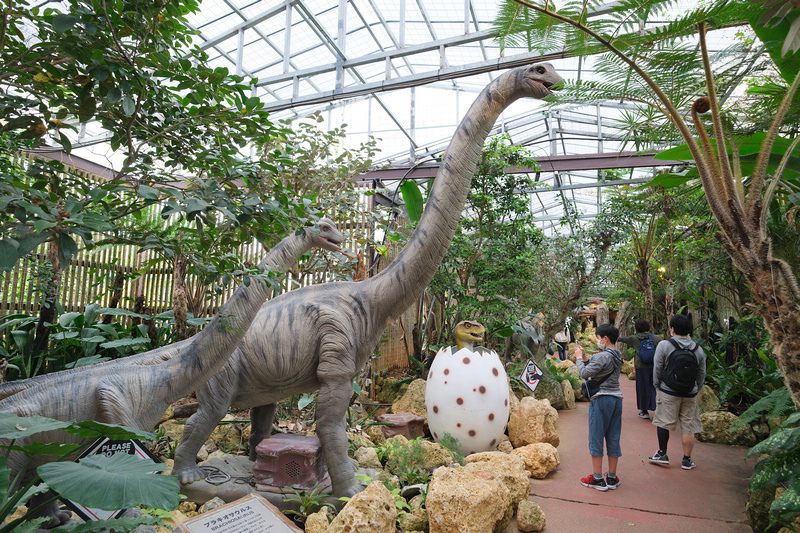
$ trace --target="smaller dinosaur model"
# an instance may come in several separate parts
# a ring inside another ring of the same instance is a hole
[[[0,412],[12,412],[20,416],[39,415],[64,421],[75,420],[93,420],[104,423],[119,424],[148,431],[152,429],[169,405],[200,387],[219,370],[236,348],[265,300],[272,293],[272,286],[267,281],[254,279],[248,286],[240,285],[222,309],[201,332],[186,340],[130,357],[86,367],[49,374],[8,384],[0,389],[5,398],[0,401]],[[259,264],[261,271],[285,271],[313,246],[336,252],[344,238],[330,219],[321,219],[316,227],[306,228],[304,232],[288,236],[269,251]],[[35,441],[68,443],[81,441],[76,437],[60,430],[19,439],[19,444]],[[69,513],[63,513],[54,502],[42,514],[51,517],[50,528],[69,519]],[[26,455],[13,451],[8,460],[12,480],[25,463]],[[39,463],[28,466],[23,478],[23,484],[32,474]]]
[[[481,324],[477,322],[465,320],[458,323],[454,329],[453,334],[458,350],[466,348],[472,351],[475,343],[484,341],[485,327]]]

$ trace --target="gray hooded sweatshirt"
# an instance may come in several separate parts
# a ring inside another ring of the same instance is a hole
[[[584,379],[592,378],[594,380],[610,374],[610,375],[600,386],[599,390],[593,397],[604,395],[608,395],[623,398],[619,383],[619,376],[624,361],[621,352],[614,348],[607,348],[602,351],[597,353],[586,363],[581,359],[576,359],[576,364],[580,377]]]

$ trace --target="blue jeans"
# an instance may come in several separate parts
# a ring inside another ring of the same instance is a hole
[[[593,398],[590,403],[589,412],[589,451],[592,456],[603,457],[604,440],[607,450],[607,456],[612,457],[621,457],[620,437],[621,431],[622,398],[605,395],[600,395]]]

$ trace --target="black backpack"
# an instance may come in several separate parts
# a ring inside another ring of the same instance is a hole
[[[696,342],[691,349],[684,348],[671,337],[669,341],[676,349],[667,356],[665,367],[661,377],[664,383],[668,386],[670,390],[678,394],[686,395],[690,394],[696,383],[697,374],[699,366],[695,352],[697,346]]]
[[[651,333],[648,338],[641,341],[640,346],[639,354],[640,360],[643,364],[653,364],[656,346],[653,340],[653,334]]]

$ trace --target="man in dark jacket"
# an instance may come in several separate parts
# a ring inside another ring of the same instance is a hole
[[[589,449],[592,460],[593,473],[579,480],[584,486],[601,491],[618,488],[620,482],[616,472],[621,450],[620,444],[622,403],[623,396],[619,384],[619,376],[623,362],[622,354],[615,347],[618,337],[618,329],[609,324],[604,324],[596,328],[597,345],[601,351],[588,360],[584,349],[580,345],[575,349],[576,365],[581,378],[602,381],[598,391],[592,396],[589,411]],[[603,462],[604,442],[608,457],[608,471],[604,480],[602,466]]]
[[[669,459],[667,455],[667,447],[670,431],[677,429],[679,421],[682,433],[683,456],[681,465],[683,469],[690,470],[696,467],[691,455],[695,441],[695,434],[703,430],[698,407],[697,394],[703,385],[706,372],[706,358],[704,352],[690,337],[693,328],[692,319],[687,315],[678,314],[671,318],[670,323],[672,338],[661,342],[657,347],[654,360],[653,382],[657,392],[656,399],[656,409],[652,423],[657,426],[657,433],[659,449],[654,455],[648,458],[649,462],[660,465],[669,465]],[[675,385],[670,386],[670,360],[675,359],[679,348],[693,353],[696,359],[696,373],[687,385],[687,391],[680,392]]]

